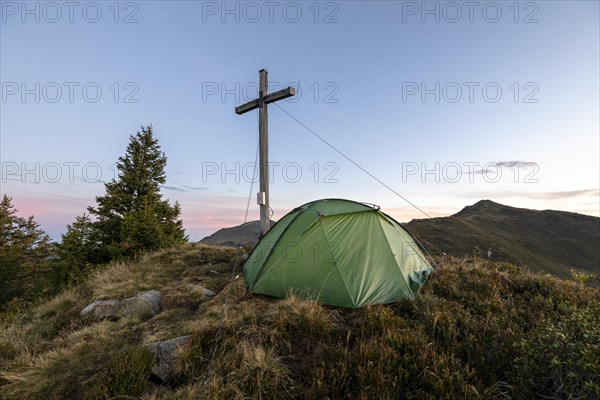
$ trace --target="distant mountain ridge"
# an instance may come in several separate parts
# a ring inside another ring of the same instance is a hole
[[[417,238],[429,253],[454,255],[475,254],[488,258],[488,249],[492,260],[507,261],[520,265],[524,265],[537,272],[548,273],[564,278],[570,277],[573,270],[600,275],[600,218],[562,211],[548,210],[542,211],[511,207],[488,200],[482,200],[450,216],[427,219],[417,219],[402,225]],[[234,227],[224,228],[201,240],[202,243],[217,245],[240,246],[252,246],[257,244],[260,230],[259,221],[253,221]]]
[[[548,210],[540,211],[507,206],[488,200],[482,200],[472,206],[468,206],[452,216],[446,217],[414,220],[404,225],[423,245],[432,254],[470,254],[477,253],[486,258],[491,251],[490,259],[507,261],[528,266],[532,271],[548,273],[563,277],[571,276],[571,269],[598,275],[600,271],[600,218],[562,211]]]
[[[238,246],[253,246],[258,243],[260,234],[260,221],[256,220],[257,221],[250,221],[238,226],[233,227],[223,228],[211,235],[202,239],[200,243],[216,245],[221,245],[237,247]],[[275,221],[271,221],[271,226],[275,225]]]

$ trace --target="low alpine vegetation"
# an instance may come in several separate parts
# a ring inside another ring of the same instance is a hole
[[[324,306],[299,294],[283,300],[248,293],[242,274],[240,249],[189,244],[142,256],[138,261],[114,263],[92,274],[90,278],[29,312],[0,321],[0,399],[43,399],[74,398],[88,399],[127,398],[158,399],[268,399],[272,398],[309,399],[337,398],[494,399],[568,398],[589,399],[600,398],[600,290],[580,283],[528,272],[511,264],[475,258],[439,257],[436,268],[416,300],[351,310]],[[110,299],[121,300],[150,289],[162,292],[161,311],[153,316],[129,316],[114,320],[95,320],[78,313],[93,300]],[[153,371],[155,356],[147,350],[149,344],[182,336],[188,337],[175,351],[167,378],[158,379]],[[217,293],[213,296],[198,290],[199,285]]]

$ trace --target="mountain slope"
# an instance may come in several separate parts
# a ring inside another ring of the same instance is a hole
[[[511,262],[527,266],[533,271],[547,273],[566,278],[570,277],[572,269],[582,272],[600,275],[600,218],[567,212],[547,210],[540,211],[510,207],[487,200],[483,200],[449,217],[414,220],[404,225],[425,247],[430,254],[475,255],[487,257],[487,252],[491,249],[491,259]],[[210,236],[202,239],[201,243],[217,245],[238,246],[256,245],[260,230],[258,221],[253,221],[236,227],[224,228]]]
[[[257,221],[251,221],[235,227],[223,228],[211,235],[202,239],[200,243],[216,245],[233,246],[252,246],[258,243],[260,232],[260,221],[256,220]],[[275,221],[271,221],[271,226],[275,225]]]
[[[548,273],[563,277],[571,276],[571,269],[598,275],[600,271],[600,218],[567,212],[548,210],[540,211],[510,207],[487,200],[483,200],[449,217],[414,220],[404,225],[424,246],[432,254],[476,254],[487,257],[488,250],[491,250],[491,259],[503,260],[525,265],[534,271]]]

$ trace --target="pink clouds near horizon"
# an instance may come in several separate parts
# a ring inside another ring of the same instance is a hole
[[[26,190],[15,190],[6,193],[13,198],[13,204],[18,211],[18,215],[25,217],[33,215],[42,228],[55,240],[60,240],[60,234],[66,232],[67,224],[72,223],[76,216],[85,213],[88,206],[95,204],[95,196],[103,192],[102,185],[96,185],[93,189],[76,187],[59,188],[55,186],[51,191],[44,191],[37,187]],[[231,196],[211,194],[205,192],[189,193],[180,192],[165,196],[172,203],[180,201],[182,212],[181,217],[190,241],[197,241],[222,228],[240,225],[245,221],[248,198],[240,196]],[[441,217],[453,214],[487,196],[478,196],[474,195],[458,198],[449,196],[445,206],[431,205],[431,199],[416,199],[420,207],[431,217]],[[381,206],[381,210],[401,222],[407,222],[413,219],[427,218],[422,212],[408,205],[399,205],[401,201]],[[549,207],[542,207],[541,209],[552,208],[596,216],[599,216],[598,208],[594,208],[594,202],[573,204],[556,199],[548,199],[545,203],[551,203]],[[303,201],[280,200],[272,199],[272,207],[274,211],[273,219],[278,220],[294,208],[307,202]],[[508,195],[505,203],[500,195],[499,201],[511,206],[540,209],[540,201],[523,194],[523,200]],[[259,219],[258,209],[251,198],[247,221]],[[495,196],[489,196],[493,201]]]

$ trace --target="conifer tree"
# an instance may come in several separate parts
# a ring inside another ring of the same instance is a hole
[[[74,222],[67,226],[67,232],[61,235],[61,242],[58,246],[58,255],[60,259],[61,271],[61,279],[62,283],[74,284],[83,281],[100,261],[98,254],[99,252],[99,245],[96,240],[93,223],[87,214],[81,216],[77,216]]]
[[[4,194],[0,203],[0,309],[7,302],[15,298],[21,298],[25,300],[30,300],[42,294],[42,284],[45,280],[47,272],[47,259],[52,253],[52,247],[49,236],[41,229],[33,216],[27,218],[19,217],[10,197]]]
[[[163,200],[159,187],[166,182],[165,168],[167,159],[153,135],[152,126],[146,126],[131,137],[124,156],[120,157],[117,163],[119,177],[105,184],[106,195],[96,197],[97,207],[88,207],[88,212],[96,218],[94,225],[103,253],[104,260],[131,257],[148,250],[155,250],[185,242],[187,238],[179,218],[181,210],[178,202],[171,206],[168,200]]]

